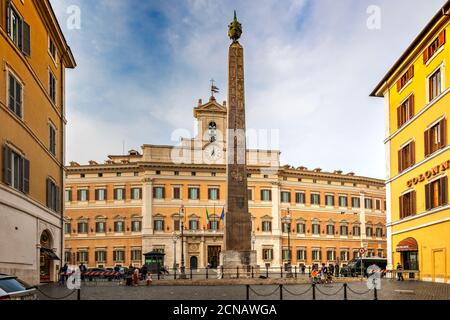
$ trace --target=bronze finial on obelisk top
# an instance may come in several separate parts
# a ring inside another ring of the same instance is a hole
[[[228,35],[233,41],[234,42],[238,42],[238,40],[241,36],[243,32],[242,31],[242,26],[237,19],[236,10],[234,12],[234,18],[233,22],[230,23],[229,28]]]

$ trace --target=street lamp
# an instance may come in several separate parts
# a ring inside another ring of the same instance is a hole
[[[252,251],[256,250],[255,249],[256,236],[254,230],[252,233]]]
[[[182,204],[180,208],[180,212],[179,216],[181,221],[181,262],[180,275],[180,279],[186,279],[185,268],[184,246],[184,207]]]
[[[174,272],[175,272],[177,268],[176,259],[176,246],[178,238],[178,236],[174,230],[173,235],[173,236],[172,240],[173,238],[174,248],[174,257],[173,268]]]
[[[292,277],[291,262],[291,245],[290,241],[291,225],[291,221],[292,221],[289,208],[287,208],[287,213],[285,217],[283,218],[283,222],[287,225],[288,229],[287,231],[288,235],[288,262],[287,264],[288,268],[288,272],[287,277]]]

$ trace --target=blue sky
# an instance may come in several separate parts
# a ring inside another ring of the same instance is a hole
[[[121,154],[125,140],[125,150],[138,149],[144,144],[176,144],[171,139],[172,132],[180,128],[194,130],[193,110],[199,98],[209,99],[209,79],[214,78],[221,89],[218,100],[226,100],[228,36],[227,27],[236,9],[244,30],[241,42],[245,48],[247,127],[255,129],[279,129],[282,163],[314,169],[320,167],[327,171],[341,170],[379,178],[385,178],[384,129],[383,100],[369,97],[369,93],[425,25],[446,0],[285,0],[249,0],[245,1],[187,0],[148,1],[134,0],[51,0],[60,23],[79,66],[67,72],[67,161],[85,163],[89,160],[104,161],[108,154]],[[377,5],[381,10],[381,28],[373,31],[367,28],[367,7]],[[81,11],[81,29],[67,28],[67,7],[77,5]]]

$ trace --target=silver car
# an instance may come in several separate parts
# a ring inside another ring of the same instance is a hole
[[[0,275],[0,301],[5,300],[37,300],[37,293],[35,288],[27,284],[14,276]]]

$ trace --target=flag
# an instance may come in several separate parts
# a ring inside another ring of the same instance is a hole
[[[206,208],[206,225],[205,229],[208,230],[209,228],[209,215],[208,208]]]
[[[212,92],[215,93],[219,93],[219,90],[221,90],[217,87],[213,85],[211,88]]]
[[[225,218],[224,206],[221,214],[220,220],[224,220]]]

